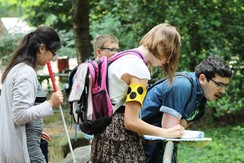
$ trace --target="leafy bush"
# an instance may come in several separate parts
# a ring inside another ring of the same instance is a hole
[[[95,19],[90,23],[90,32],[93,39],[98,35],[103,34],[113,34],[118,38],[119,42],[120,49],[123,50],[136,47],[138,43],[137,42],[133,37],[133,33],[128,31],[124,25],[122,26],[119,16],[115,16],[110,14],[106,14],[108,15],[105,15],[99,19],[97,21],[91,14],[91,18]]]
[[[71,58],[77,57],[76,56],[76,51],[74,43],[73,34],[72,30],[67,31],[63,30],[62,30],[58,32],[61,40],[62,42],[62,46],[60,50],[58,50],[57,55],[60,56],[67,56]]]
[[[93,38],[98,34],[105,33],[112,33],[117,36],[120,42],[120,46],[121,50],[136,47],[139,41],[144,34],[155,25],[166,22],[176,26],[182,37],[182,41],[179,71],[194,71],[195,66],[208,55],[215,54],[219,55],[228,62],[233,61],[233,56],[235,63],[232,64],[234,68],[234,75],[230,83],[230,87],[228,91],[228,95],[214,103],[210,103],[211,107],[216,109],[216,116],[221,116],[227,113],[235,113],[242,109],[244,104],[243,91],[244,87],[243,82],[244,46],[243,42],[244,34],[244,24],[243,26],[244,12],[242,2],[235,0],[229,0],[223,1],[219,0],[209,1],[202,0],[194,1],[180,1],[176,0],[166,1],[152,0],[148,1],[130,0],[118,0],[114,1],[108,0],[95,0],[89,1],[90,9],[89,22],[90,20],[90,33]],[[23,7],[23,11],[28,19],[30,23],[38,25],[47,23],[52,24],[59,29],[63,29],[68,30],[72,28],[70,10],[65,10],[65,12],[59,12],[65,9],[71,9],[71,5],[70,1],[62,1],[58,2],[39,0],[34,2],[29,0],[20,5],[16,2],[14,6]],[[71,37],[72,33],[64,35],[63,39],[66,45],[57,53],[60,55],[75,56],[75,51]],[[155,74],[160,71],[154,71],[153,76],[160,77],[162,76]],[[37,7],[39,10],[32,10]]]
[[[6,32],[4,32],[2,36],[1,34],[0,41],[0,58],[2,65],[6,65],[9,59],[16,48],[18,44],[18,40],[24,35],[19,34],[15,35],[9,34]]]

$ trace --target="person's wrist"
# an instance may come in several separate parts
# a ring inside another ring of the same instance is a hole
[[[48,99],[48,102],[51,108],[53,108],[53,104],[50,99],[49,101]]]

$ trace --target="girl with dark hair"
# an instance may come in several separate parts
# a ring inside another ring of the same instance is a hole
[[[40,147],[40,139],[42,131],[43,120],[41,119],[45,116],[53,115],[53,109],[59,106],[63,101],[63,95],[60,90],[52,94],[49,100],[46,100],[46,97],[37,78],[35,70],[38,65],[43,66],[54,57],[55,53],[61,46],[60,38],[56,32],[51,28],[47,26],[40,26],[34,31],[24,36],[19,46],[10,60],[2,76],[2,85],[0,109],[1,109],[0,120],[0,128],[1,132],[0,137],[0,162],[8,163],[19,162],[27,163],[32,162],[45,162],[45,158],[42,153]]]

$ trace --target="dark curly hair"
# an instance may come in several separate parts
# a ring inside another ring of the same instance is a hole
[[[197,77],[201,76],[200,75],[200,74],[204,74],[206,77],[206,78],[208,81],[213,78],[217,75],[224,77],[231,78],[232,74],[232,70],[231,69],[220,57],[216,55],[211,55],[213,56],[210,56],[205,59],[196,67],[195,72]]]

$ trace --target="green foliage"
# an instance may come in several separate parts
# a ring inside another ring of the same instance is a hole
[[[1,34],[0,41],[0,57],[1,63],[2,65],[6,65],[9,59],[16,48],[18,44],[18,40],[24,35],[19,34],[15,35],[7,34],[9,33],[4,32],[2,36]]]
[[[25,0],[22,5],[25,11],[23,14],[26,19],[31,25],[36,26],[43,24],[51,26],[58,30],[68,30],[72,29],[72,16],[71,12],[72,4],[70,0],[54,1],[38,0],[32,1],[34,0]]]
[[[178,162],[181,163],[187,163],[191,162],[198,163],[214,163],[212,162],[221,163],[223,162],[228,163],[234,163],[232,162],[239,163],[244,162],[244,154],[243,156],[244,147],[243,143],[241,143],[243,140],[244,128],[244,124],[233,127],[229,126],[228,127],[218,128],[209,129],[204,131],[205,133],[205,137],[210,137],[212,138],[212,142],[208,145],[202,148],[197,148],[185,145],[182,143],[179,144],[178,149]]]
[[[21,8],[18,8],[18,4],[16,0],[1,0],[0,3],[0,9],[1,7],[0,13],[0,17],[16,17],[21,15]]]
[[[244,95],[243,91],[244,87],[243,83],[243,61],[244,57],[243,52],[244,46],[243,42],[244,34],[244,28],[243,24],[244,14],[244,8],[242,6],[240,1],[231,1],[233,0],[223,1],[218,0],[206,2],[202,0],[198,1],[181,1],[159,2],[154,0],[154,4],[146,0],[140,7],[144,12],[137,13],[142,17],[150,17],[147,22],[143,22],[143,25],[150,23],[151,18],[156,22],[160,22],[158,18],[162,18],[164,22],[168,22],[178,28],[182,38],[182,42],[180,62],[178,71],[193,71],[198,63],[208,56],[213,54],[221,56],[227,63],[236,62],[232,65],[234,74],[233,78],[231,79],[230,88],[228,92],[228,95],[214,103],[210,103],[212,107],[216,108],[216,117],[228,113],[234,113],[243,108],[244,103],[243,99]],[[162,11],[161,17],[155,15],[154,17],[147,16],[154,13],[158,13]],[[155,7],[156,2],[160,7]],[[143,4],[145,9],[143,10]]]
[[[100,1],[95,0],[90,3],[92,9],[90,12],[90,32],[93,38],[97,35],[95,34],[111,33],[113,34],[119,39],[120,49],[123,50],[136,47],[138,44],[137,32],[135,27],[136,25],[134,20],[136,15],[137,10],[137,6],[134,6],[134,2],[128,1],[118,0],[113,2],[108,0]]]
[[[76,50],[74,46],[73,32],[70,29],[69,31],[61,30],[60,32],[59,30],[59,35],[62,42],[62,46],[60,50],[57,53],[58,56],[67,56],[71,58],[77,57],[76,56]]]
[[[244,34],[244,10],[242,1],[234,0],[218,0],[210,1],[200,0],[196,1],[192,0],[187,1],[177,0],[166,1],[154,0],[113,0],[94,0],[90,2],[90,33],[93,38],[98,34],[105,33],[112,33],[117,36],[120,42],[120,46],[122,50],[136,47],[144,34],[154,26],[160,23],[167,22],[177,27],[182,37],[182,43],[179,68],[178,71],[194,71],[197,64],[209,55],[216,54],[220,56],[230,63],[234,62],[233,67],[234,76],[231,80],[230,87],[228,91],[228,95],[219,100],[215,103],[210,104],[212,108],[216,108],[216,117],[228,113],[236,112],[243,108],[244,96],[243,74],[244,46],[243,42]],[[71,12],[72,6],[72,1],[65,0],[55,1],[35,0],[37,1],[25,0],[20,2],[15,0],[1,2],[5,7],[0,12],[7,11],[7,9],[18,10],[18,13],[23,13],[30,23],[36,26],[43,24],[51,25],[57,29],[69,31],[72,27],[72,16]],[[66,55],[75,53],[73,43],[69,36],[64,36],[64,40],[67,44],[66,48],[60,50],[59,55]],[[158,69],[153,76],[161,77],[161,75],[157,75]]]
[[[149,1],[145,0],[141,2],[137,1],[118,1],[113,2],[105,0],[106,1],[93,1],[91,13],[91,32],[113,32],[116,36],[116,30],[119,31],[117,35],[120,41],[121,47],[126,48],[136,47],[140,38],[152,27],[160,23],[167,22],[177,27],[182,37],[182,44],[180,60],[178,71],[194,71],[196,65],[209,55],[218,55],[225,59],[228,62],[235,62],[235,68],[232,64],[234,75],[229,86],[228,95],[209,105],[215,109],[215,116],[219,117],[225,114],[234,113],[243,108],[244,103],[243,92],[244,86],[241,84],[244,79],[243,79],[241,67],[243,67],[243,56],[239,56],[243,51],[243,38],[244,28],[242,19],[244,19],[243,14],[244,8],[239,6],[240,1],[221,1],[219,0],[206,2],[201,0],[199,1],[161,1],[155,0]],[[152,77],[160,78],[160,69],[152,69],[153,74]],[[145,17],[145,21],[140,21]],[[125,42],[123,38],[128,38]],[[238,58],[234,60],[233,58]]]
[[[0,13],[0,17],[11,17],[15,16],[20,17],[20,16],[27,21],[30,26],[34,26],[36,27],[43,24],[51,26],[59,30],[68,30],[72,29],[72,16],[71,11],[72,5],[72,1],[68,0],[55,1],[35,0],[36,1],[30,0],[7,0],[9,1],[4,0],[3,3],[1,0],[0,4],[1,8]]]
[[[197,59],[204,58],[204,56],[212,54],[214,52],[223,57],[228,61],[230,60],[230,56],[237,55],[241,53],[240,49],[234,52],[234,49],[231,44],[237,44],[241,45],[240,41],[236,42],[231,38],[236,38],[236,40],[242,40],[243,36],[239,31],[243,31],[243,25],[237,23],[236,21],[240,20],[242,16],[236,14],[237,12],[242,14],[243,10],[239,7],[238,2],[232,3],[232,1],[225,2],[221,1],[210,1],[207,3],[204,1],[196,1],[189,3],[181,1],[182,2],[177,3],[175,9],[178,11],[174,14],[170,12],[167,13],[167,20],[171,20],[180,30],[182,37],[182,54],[184,54],[191,58],[190,61],[188,58],[187,62],[181,63],[181,65],[184,68],[189,67],[192,71],[199,62]],[[227,22],[226,18],[230,17]],[[203,53],[204,50],[207,53]],[[182,10],[184,8],[187,10]]]
[[[118,17],[115,17],[109,14],[107,15],[98,20],[95,20],[91,23],[90,28],[90,32],[93,39],[98,35],[101,34],[107,34],[111,33],[115,35],[119,40],[120,49],[123,50],[130,48],[128,47],[133,48],[130,46],[134,44],[132,34],[124,31]]]

